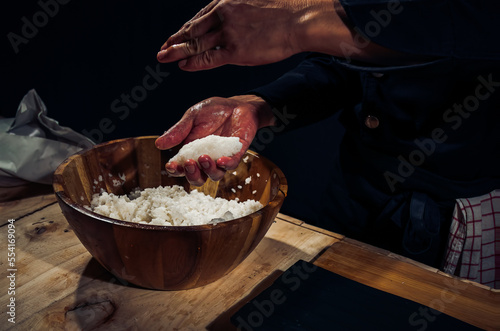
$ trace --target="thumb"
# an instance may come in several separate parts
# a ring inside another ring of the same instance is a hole
[[[219,49],[211,49],[204,52],[198,55],[192,56],[179,62],[179,66],[181,70],[187,71],[191,71],[206,70],[215,68],[224,65],[228,63],[227,58],[230,55],[226,49],[221,48]]]
[[[193,124],[192,119],[188,118],[183,118],[173,126],[167,131],[163,135],[156,139],[155,144],[158,149],[163,150],[169,149],[181,143],[188,135],[191,130]]]

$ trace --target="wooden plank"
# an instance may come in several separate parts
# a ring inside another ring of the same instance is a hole
[[[278,218],[285,221],[295,224],[299,226],[303,225],[305,222],[290,216],[280,213],[278,213],[277,218]]]
[[[16,290],[16,325],[2,322],[5,328],[71,330],[83,329],[110,330],[145,330],[149,329],[162,330],[198,330],[206,328],[224,312],[247,295],[265,279],[275,272],[284,271],[300,259],[309,261],[332,244],[337,239],[277,219],[263,240],[244,262],[229,274],[214,283],[196,289],[181,291],[157,291],[139,288],[121,282],[102,268],[85,250],[67,224],[57,203],[16,221],[16,251],[17,255]],[[6,266],[6,246],[0,248],[0,265]],[[0,289],[7,289],[10,281],[5,277],[0,278]],[[3,290],[0,294],[0,302],[8,302],[10,296]],[[1,227],[0,236],[7,237],[7,227]],[[5,305],[1,305],[0,313],[6,317]]]
[[[337,240],[341,240],[345,237],[344,236],[324,229],[311,225],[305,222],[287,215],[279,213],[277,216],[277,218],[291,223],[302,227],[310,230],[324,234],[328,236],[336,238]]]
[[[489,330],[500,330],[500,293],[448,275],[444,275],[435,269],[423,268],[418,264],[390,256],[386,252],[370,246],[370,251],[366,244],[362,244],[353,240],[345,239],[334,244],[328,249],[315,261],[316,265],[358,282],[408,299],[445,313],[470,324]]]
[[[0,226],[5,225],[9,219],[18,219],[37,210],[45,207],[56,202],[56,198],[54,194],[50,194],[46,195],[41,195],[19,200],[4,202],[0,202]]]

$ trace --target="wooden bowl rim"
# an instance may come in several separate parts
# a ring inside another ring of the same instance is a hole
[[[275,205],[282,203],[287,194],[288,187],[286,178],[281,170],[273,162],[252,150],[247,150],[245,154],[250,154],[263,159],[271,165],[279,178],[279,186],[277,195],[262,208],[248,215],[228,221],[219,222],[215,224],[211,224],[180,226],[154,225],[141,223],[137,223],[115,219],[94,212],[86,208],[82,205],[72,200],[63,190],[63,185],[59,181],[66,166],[76,158],[94,149],[128,140],[147,139],[155,139],[160,136],[139,136],[141,137],[122,138],[105,142],[83,150],[72,155],[65,160],[59,165],[54,174],[53,186],[56,197],[66,205],[79,213],[91,218],[116,225],[144,230],[169,231],[177,231],[181,232],[188,231],[203,231],[212,230],[216,228],[229,226],[249,221],[266,211],[270,209]]]

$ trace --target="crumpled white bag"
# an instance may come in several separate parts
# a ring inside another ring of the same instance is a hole
[[[12,187],[22,185],[31,182],[45,184],[51,184],[54,171],[66,158],[84,149],[91,147],[95,144],[87,137],[74,131],[67,127],[60,126],[57,121],[47,116],[47,108],[33,88],[23,98],[18,108],[15,118],[8,118],[0,119],[0,187]]]

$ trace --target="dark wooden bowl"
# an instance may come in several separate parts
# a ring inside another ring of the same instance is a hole
[[[229,171],[220,182],[208,181],[202,188],[191,187],[185,179],[169,177],[164,170],[164,164],[173,155],[173,151],[159,151],[154,144],[156,137],[140,137],[117,140],[102,144],[70,157],[59,166],[54,175],[53,187],[64,215],[83,245],[102,266],[119,278],[142,287],[165,290],[178,290],[199,287],[219,279],[240,264],[258,244],[270,227],[282,204],[287,193],[287,182],[281,170],[268,160],[252,151],[247,152],[247,162],[241,162],[236,170],[237,176]],[[259,200],[265,207],[247,216],[214,225],[184,226],[162,226],[132,223],[109,218],[88,210],[92,196],[102,190],[116,194],[126,194],[138,187],[142,189],[160,186],[181,185],[187,190],[197,189],[207,194],[228,199],[239,198],[241,202],[250,199]],[[245,178],[252,176],[251,184],[245,185]],[[237,189],[238,184],[243,189]],[[236,193],[230,189],[236,188]]]

